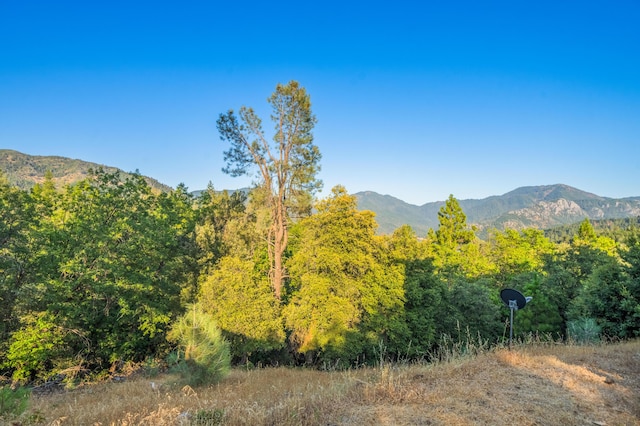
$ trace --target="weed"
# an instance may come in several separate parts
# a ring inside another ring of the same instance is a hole
[[[195,414],[192,419],[191,424],[193,426],[216,426],[222,424],[225,416],[224,410],[220,409],[199,409]]]
[[[153,382],[160,385],[159,391],[153,391],[149,379],[140,375],[119,383],[109,382],[99,383],[31,399],[30,411],[46,413],[48,424],[63,424],[67,426],[102,425],[219,425],[294,426],[377,424],[397,425],[420,424],[562,425],[605,424],[640,424],[640,377],[637,372],[640,358],[640,341],[594,345],[570,345],[550,340],[549,336],[532,334],[517,341],[512,348],[489,347],[470,333],[463,333],[462,341],[444,337],[439,354],[444,361],[415,363],[396,363],[386,360],[379,366],[322,371],[306,368],[235,368],[220,382],[197,388],[182,387],[178,375],[161,374]],[[24,413],[18,420],[26,425]]]
[[[30,390],[24,387],[20,387],[13,389],[9,386],[2,386],[0,389],[0,418],[9,417],[18,417],[25,411],[28,405],[30,396]]]

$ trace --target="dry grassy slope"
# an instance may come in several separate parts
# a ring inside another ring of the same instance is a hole
[[[596,425],[640,425],[640,341],[596,347],[557,346],[504,349],[438,365],[389,366],[343,372],[326,372],[280,368],[248,371],[237,370],[217,386],[193,390],[172,384],[176,377],[165,376],[159,380],[164,384],[157,390],[151,390],[151,379],[140,378],[122,383],[104,383],[65,393],[35,399],[27,415],[35,410],[45,414],[48,424],[65,425],[164,425],[189,424],[272,425]],[[222,422],[196,422],[195,414],[214,416],[223,413]]]

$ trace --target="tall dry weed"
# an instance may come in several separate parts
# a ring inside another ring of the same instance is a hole
[[[468,345],[447,352],[449,361],[440,360],[436,363],[381,363],[378,367],[336,371],[284,368],[270,368],[251,370],[234,370],[221,382],[212,386],[186,387],[178,385],[178,376],[163,375],[150,379],[142,376],[120,383],[103,383],[83,387],[64,393],[32,399],[31,406],[20,418],[24,426],[29,415],[40,412],[44,417],[42,425],[185,425],[208,424],[233,425],[411,425],[420,424],[443,425],[570,425],[601,424],[640,425],[640,341],[611,345],[584,346],[550,343],[543,339],[537,344],[481,350]],[[150,380],[156,380],[156,388],[152,389]]]

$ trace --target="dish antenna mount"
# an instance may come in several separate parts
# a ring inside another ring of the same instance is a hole
[[[532,300],[532,297],[526,297],[516,290],[508,288],[501,290],[500,296],[504,303],[509,307],[510,311],[510,334],[509,345],[511,348],[513,337],[513,325],[514,311],[524,308],[528,302]]]

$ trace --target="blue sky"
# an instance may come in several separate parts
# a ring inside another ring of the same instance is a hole
[[[315,141],[323,155],[321,177],[325,196],[335,184],[344,185],[350,193],[371,190],[417,204],[446,199],[450,193],[460,200],[499,195],[521,186],[563,183],[607,197],[640,196],[640,5],[639,1],[435,2],[418,1],[374,2],[270,2],[56,1],[0,0],[0,147],[35,155],[59,155],[142,172],[172,186],[183,182],[192,190],[204,188],[210,180],[217,190],[244,187],[251,181],[222,174],[224,143],[220,140],[214,123],[221,112],[251,105],[268,121],[267,99],[278,82],[299,81],[310,93],[316,118]]]

